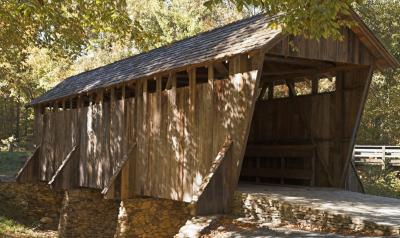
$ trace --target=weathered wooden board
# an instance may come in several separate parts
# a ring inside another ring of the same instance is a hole
[[[267,53],[273,54],[296,57],[328,61],[346,63],[367,65],[371,65],[374,59],[373,55],[364,45],[352,30],[346,28],[341,30],[344,38],[342,41],[332,40],[331,39],[309,40],[299,37],[288,36],[284,38]]]

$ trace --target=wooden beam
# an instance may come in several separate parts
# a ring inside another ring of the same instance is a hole
[[[121,171],[128,160],[130,157],[131,159],[130,155],[134,150],[135,149],[137,144],[135,143],[123,157],[121,161],[118,165],[115,171],[111,177],[110,178],[107,184],[103,189],[101,193],[105,196],[107,196],[107,194],[111,187],[113,186],[116,179],[120,174]]]
[[[213,66],[216,70],[219,73],[223,75],[228,75],[229,73],[229,72],[225,65],[221,62],[215,62],[214,61]]]
[[[339,71],[352,70],[363,68],[367,67],[368,66],[360,65],[343,65],[341,66],[324,68],[304,69],[299,69],[288,71],[283,71],[267,72],[263,73],[263,76],[270,76],[289,77],[294,77],[318,75],[322,74],[335,72]]]
[[[312,178],[312,171],[309,169],[283,169],[261,168],[243,168],[241,172],[241,176],[256,177],[274,178],[293,179],[311,180]]]
[[[53,176],[48,183],[52,189],[57,188],[57,187],[61,188],[62,186],[63,180],[62,182],[63,173],[66,167],[70,164],[72,159],[77,158],[74,155],[78,148],[78,146],[74,146],[71,151],[67,154],[66,158],[64,159],[59,167],[56,171]],[[65,189],[69,189],[74,187],[76,186],[76,188],[78,184],[74,184],[75,186],[69,187],[71,186],[67,186]],[[66,172],[68,173],[72,171],[73,170],[78,170],[78,166],[77,168],[73,168]],[[71,182],[69,181],[65,181],[69,183]],[[71,178],[69,179],[73,179],[75,178]]]
[[[318,94],[319,82],[318,77],[315,75],[313,75],[311,81],[312,79],[312,94],[314,95]]]
[[[39,181],[39,168],[40,170],[39,163],[39,157],[41,146],[39,145],[35,150],[33,154],[27,159],[22,167],[18,172],[16,177],[16,181],[19,183],[30,182],[35,182]]]
[[[229,180],[226,182],[230,183],[229,178],[226,178],[226,173],[229,168],[228,164],[229,160],[228,154],[232,146],[233,142],[228,136],[213,162],[209,171],[202,181],[196,192],[193,194],[191,204],[193,211],[192,210],[193,215],[200,215],[221,213],[226,212],[229,200],[229,187],[224,181]]]
[[[315,145],[309,144],[306,144],[302,145],[248,145],[246,148],[246,156],[253,157],[312,157],[313,154],[315,149]]]
[[[352,133],[349,146],[347,150],[347,153],[343,170],[339,180],[340,186],[344,186],[346,179],[347,174],[349,165],[351,161],[352,157],[353,150],[355,143],[356,136],[360,125],[361,119],[364,109],[368,94],[368,93],[372,79],[373,73],[373,66],[369,66],[368,72],[365,85],[363,91],[361,99],[359,108],[357,113],[356,120]]]
[[[168,90],[172,88],[173,73],[170,72],[168,76],[166,87],[165,89]]]
[[[330,185],[334,185],[333,180],[331,174],[326,163],[318,154],[317,145],[314,138],[312,131],[312,128],[309,126],[306,115],[301,111],[299,111],[297,107],[295,108],[296,112],[300,115],[300,120],[303,124],[309,137],[312,144],[315,148],[314,153],[315,153],[315,157],[318,159],[322,166],[324,171],[327,175]],[[295,91],[294,86],[293,84],[288,84],[289,90],[292,94],[293,95],[295,95]]]
[[[318,66],[319,67],[331,67],[335,66],[335,63],[318,60],[305,59],[293,57],[285,57],[276,55],[268,54],[265,56],[265,60],[267,64],[271,62],[285,64],[303,66],[314,67]]]

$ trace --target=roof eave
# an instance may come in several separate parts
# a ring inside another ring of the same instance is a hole
[[[376,58],[376,64],[379,70],[383,70],[389,68],[395,69],[400,67],[399,61],[388,51],[379,38],[377,38],[370,28],[369,28],[355,11],[351,10],[351,17],[357,24],[351,29],[356,33],[360,33],[364,35],[363,40],[368,42],[367,47],[371,48],[372,52]]]

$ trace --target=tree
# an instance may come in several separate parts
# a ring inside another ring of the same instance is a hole
[[[255,8],[272,16],[276,16],[276,17],[272,24],[281,26],[285,32],[294,35],[300,35],[309,38],[316,39],[333,37],[340,40],[341,36],[340,29],[344,26],[349,26],[353,24],[353,21],[348,18],[351,5],[362,2],[359,0],[228,0],[238,7],[236,8],[240,11],[247,9]],[[207,0],[204,4],[210,8],[212,8],[217,4],[221,4],[227,0]]]
[[[373,144],[400,144],[400,69],[395,70],[388,70],[374,75],[360,127],[359,134],[357,139],[358,143]],[[391,53],[400,61],[400,0],[367,0],[356,9],[367,24],[382,41]]]
[[[128,13],[133,20],[132,39],[137,49],[141,51],[145,51],[165,45],[170,43],[222,25],[242,18],[247,14],[237,12],[232,4],[224,3],[216,4],[214,9],[207,9],[204,5],[204,1],[200,0],[173,0],[169,1],[151,0],[146,2],[138,1],[128,1]]]
[[[224,9],[225,14],[217,14],[203,6],[203,0],[160,0],[138,1],[133,0],[123,1],[80,1],[76,0],[60,1],[23,1],[20,7],[20,1],[9,1],[0,7],[0,25],[7,27],[0,29],[0,101],[0,120],[12,126],[0,126],[0,139],[10,138],[18,133],[20,123],[24,129],[20,136],[26,136],[26,131],[31,131],[32,111],[22,106],[52,87],[60,81],[69,76],[101,66],[143,51],[149,50],[198,33],[243,17],[232,6],[224,5],[218,6],[216,10]],[[13,28],[18,30],[13,33]],[[95,4],[89,7],[91,3]]]

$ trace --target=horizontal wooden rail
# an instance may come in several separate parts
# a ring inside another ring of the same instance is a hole
[[[251,176],[262,177],[275,178],[296,179],[311,180],[313,175],[313,173],[311,169],[307,170],[303,169],[282,169],[276,168],[278,169],[266,168],[243,168],[241,171],[241,176]]]
[[[315,149],[315,145],[304,144],[306,145],[248,145],[246,149],[246,156],[251,157],[300,157],[309,158],[313,157]]]
[[[130,158],[130,154],[134,151],[137,145],[136,143],[133,145],[132,145],[128,152],[124,155],[120,163],[117,167],[113,174],[110,178],[107,184],[103,189],[101,193],[106,197],[107,197],[107,194],[114,185],[116,179],[121,172],[126,163],[129,159]]]
[[[217,213],[223,212],[222,210],[226,209],[227,204],[228,200],[228,191],[229,187],[228,183],[224,183],[224,181],[230,181],[226,173],[229,172],[228,166],[229,160],[229,152],[232,146],[233,141],[228,137],[225,141],[219,152],[213,162],[208,173],[204,178],[197,192],[193,195],[191,204],[194,205],[196,210],[195,213],[199,215]]]
[[[52,189],[68,189],[73,188],[78,186],[77,181],[78,177],[77,175],[79,174],[69,174],[74,172],[74,171],[78,172],[78,156],[76,156],[77,152],[78,150],[79,152],[78,146],[74,146],[71,151],[67,154],[66,158],[64,159],[59,167],[51,179],[48,183]],[[75,160],[75,166],[72,165],[72,160]]]
[[[22,168],[18,172],[16,177],[16,181],[20,183],[29,182],[35,182],[39,181],[39,154],[41,146],[38,146],[35,150],[33,154],[26,160]]]

